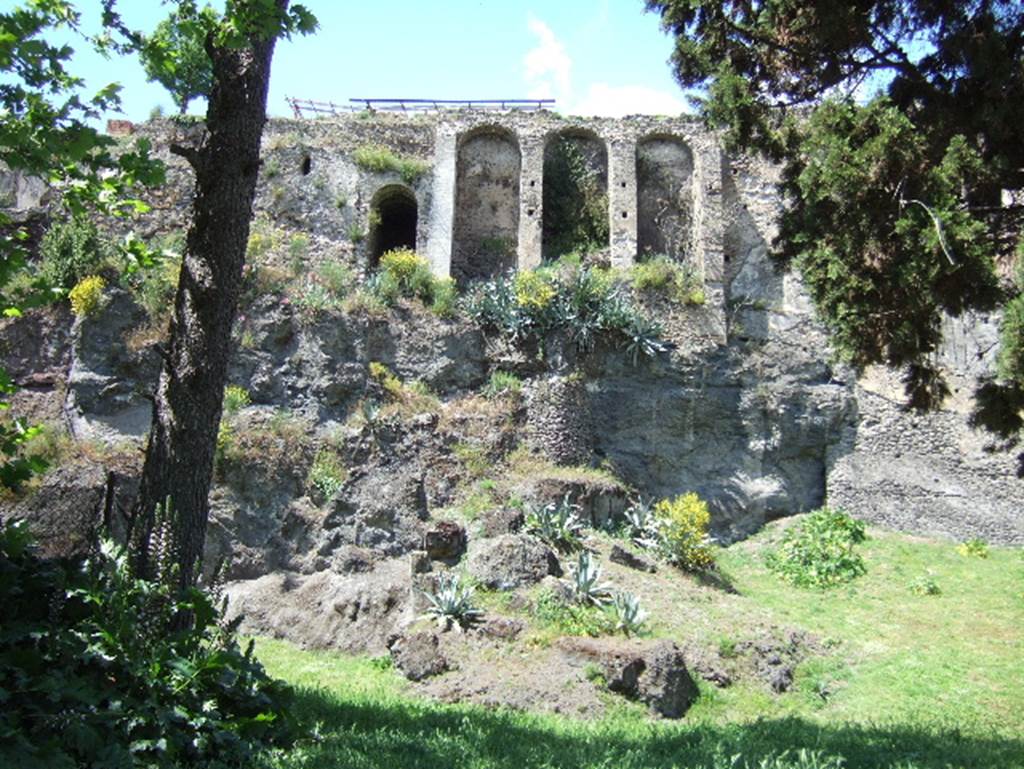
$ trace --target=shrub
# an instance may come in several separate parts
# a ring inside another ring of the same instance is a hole
[[[356,149],[353,154],[353,158],[357,165],[366,170],[377,172],[397,172],[407,184],[412,184],[429,170],[429,164],[419,159],[402,157],[395,154],[388,148],[380,145],[365,145]]]
[[[958,545],[957,552],[961,555],[965,557],[987,558],[989,553],[989,547],[986,541],[981,538],[975,537],[964,541]]]
[[[453,318],[457,313],[458,290],[454,279],[450,278],[435,279],[433,285],[433,298],[430,308],[433,313],[441,318]]]
[[[44,280],[52,286],[69,289],[90,274],[94,274],[111,254],[111,248],[94,223],[84,218],[74,217],[66,221],[53,224],[44,235],[40,244],[41,261],[40,272]]]
[[[525,531],[534,535],[559,550],[570,551],[579,548],[582,543],[581,534],[583,526],[577,515],[577,506],[571,503],[567,494],[559,503],[550,503],[542,507],[532,506],[525,515],[524,526]]]
[[[708,537],[710,514],[706,503],[696,493],[690,492],[672,499],[661,500],[655,504],[648,527],[649,535],[641,541],[653,549],[661,558],[685,570],[697,571],[714,565],[714,556]]]
[[[332,498],[343,485],[348,476],[348,470],[335,453],[329,450],[321,449],[316,455],[307,476],[307,485],[325,500]]]
[[[507,395],[516,396],[520,394],[522,386],[522,380],[514,374],[499,370],[492,372],[488,382],[482,390],[483,396],[489,399],[493,399]]]
[[[401,380],[384,364],[377,361],[371,361],[368,366],[369,374],[371,378],[383,391],[388,397],[394,400],[401,399],[403,392],[403,386]]]
[[[133,283],[133,292],[151,320],[164,319],[170,315],[181,268],[181,258],[180,254],[166,253],[161,259],[151,267],[140,271]]]
[[[514,280],[515,301],[520,307],[535,311],[540,311],[549,307],[558,293],[550,275],[546,271],[536,270],[527,270],[516,273]]]
[[[768,568],[784,579],[799,587],[827,588],[846,583],[865,573],[866,568],[860,555],[853,548],[866,538],[864,525],[841,511],[824,507],[811,513],[798,525],[787,530],[779,546],[767,554],[766,561]]]
[[[0,522],[0,599],[4,607],[4,631],[0,636],[0,689],[5,697],[0,713],[0,765],[16,767],[245,765],[257,749],[270,743],[287,744],[295,737],[288,688],[269,678],[252,653],[252,643],[243,651],[237,643],[236,623],[224,624],[210,593],[194,588],[179,594],[161,583],[144,581],[131,576],[123,550],[105,541],[85,564],[38,559],[24,524]]]
[[[321,263],[316,271],[319,280],[334,296],[341,297],[346,296],[355,284],[355,276],[351,268],[341,262],[331,260]]]
[[[227,385],[224,390],[223,405],[223,413],[229,416],[232,416],[251,404],[251,398],[247,389],[237,385]]]
[[[380,265],[382,273],[390,278],[396,285],[399,293],[403,296],[420,298],[424,302],[433,301],[435,290],[435,281],[428,261],[413,250],[403,247],[386,252],[381,256]]]
[[[102,277],[91,275],[80,280],[69,293],[69,298],[73,313],[78,317],[85,317],[97,310],[101,303],[106,282]]]
[[[424,593],[430,604],[426,613],[435,617],[441,625],[447,628],[455,624],[464,627],[470,624],[482,615],[482,611],[473,604],[473,587],[461,585],[458,574],[442,574],[437,579],[436,590]]]

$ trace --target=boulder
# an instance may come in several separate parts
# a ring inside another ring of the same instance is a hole
[[[450,562],[456,562],[466,550],[466,532],[462,526],[452,521],[439,521],[424,533],[423,542],[423,548],[431,559]]]
[[[440,639],[437,633],[432,630],[395,635],[388,639],[388,648],[394,665],[410,681],[419,681],[446,671],[449,667],[448,661],[440,649]]]
[[[541,541],[528,535],[518,534],[508,534],[487,542],[469,557],[469,573],[488,588],[506,590],[537,583],[549,575],[558,575],[562,573],[557,558],[552,550]]]
[[[687,667],[683,652],[675,643],[665,640],[652,642],[609,639],[563,639],[562,650],[572,659],[599,665],[609,690],[648,705],[652,711],[666,718],[681,718],[698,697],[698,689]]]

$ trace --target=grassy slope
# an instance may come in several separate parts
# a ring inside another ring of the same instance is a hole
[[[780,583],[763,567],[761,550],[779,534],[775,528],[721,553],[721,567],[740,595],[684,585],[672,600],[697,598],[702,604],[698,613],[691,604],[671,614],[658,607],[657,635],[683,635],[675,617],[694,621],[701,633],[736,639],[754,622],[803,627],[833,645],[836,653],[807,661],[798,671],[795,691],[776,697],[750,682],[722,690],[702,686],[704,695],[682,723],[649,722],[637,707],[624,703],[602,721],[586,723],[562,718],[415,701],[396,674],[366,660],[299,651],[281,642],[262,641],[257,649],[270,671],[300,687],[299,706],[305,718],[323,723],[323,741],[277,758],[271,765],[285,767],[717,767],[732,766],[730,756],[743,754],[737,768],[789,750],[818,750],[819,757],[788,757],[768,767],[832,767],[840,755],[849,767],[943,768],[950,767],[1024,767],[1024,559],[1020,550],[993,549],[988,559],[964,558],[952,546],[875,531],[863,549],[869,572],[852,586],[827,592],[800,591]],[[930,576],[943,590],[938,596],[912,596],[907,585],[919,576]]]

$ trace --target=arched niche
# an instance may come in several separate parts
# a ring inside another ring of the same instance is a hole
[[[451,275],[460,285],[499,274],[516,266],[519,227],[521,152],[515,135],[506,129],[494,125],[474,130],[461,138],[458,145]]]
[[[415,250],[417,238],[418,206],[415,195],[409,188],[402,185],[395,184],[383,187],[376,192],[371,201],[370,208],[369,248],[370,266],[375,267],[384,253],[396,248],[406,247]]]
[[[607,248],[609,243],[608,184],[608,153],[606,143],[591,131],[569,129],[550,136],[545,144],[543,170],[542,233],[543,242],[542,253],[544,260],[553,260],[567,253],[583,251],[590,252]]]
[[[664,255],[679,261],[686,261],[693,254],[693,180],[694,164],[692,151],[684,141],[675,136],[649,136],[638,142],[636,150],[637,196],[637,234],[638,258],[642,260],[655,255]]]

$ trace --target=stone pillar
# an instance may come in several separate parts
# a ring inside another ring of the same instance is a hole
[[[716,143],[703,146],[695,153],[694,176],[694,242],[696,254],[703,276],[707,310],[713,323],[712,335],[721,343],[726,343],[723,199],[722,184],[722,154],[720,146]]]
[[[608,191],[609,202],[610,252],[612,266],[618,268],[627,268],[633,265],[637,251],[637,199],[636,146],[635,137],[613,140],[609,146]]]
[[[450,277],[453,237],[453,232],[456,186],[457,141],[454,127],[443,123],[438,125],[436,138],[429,214],[426,224],[426,243],[425,254],[435,275],[441,277]]]
[[[543,171],[544,142],[542,137],[532,136],[520,136],[521,162],[519,226],[518,231],[517,270],[533,269],[540,265],[542,260],[542,231]]]
[[[581,376],[575,375],[564,376],[555,374],[547,377],[538,377],[527,392],[527,418],[526,433],[528,446],[558,465],[581,465],[589,463],[593,455],[593,431],[585,383]]]

